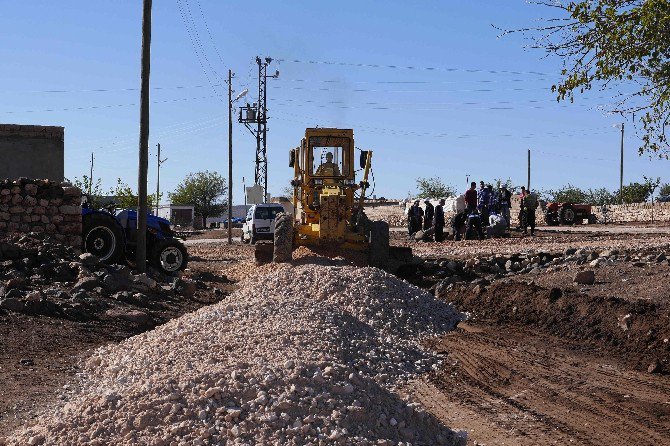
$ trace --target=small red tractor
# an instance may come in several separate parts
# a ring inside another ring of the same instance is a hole
[[[547,203],[545,214],[546,225],[553,226],[561,224],[567,225],[578,224],[583,224],[585,219],[589,224],[597,224],[597,218],[592,212],[592,206],[583,204],[565,203],[549,202],[551,203]]]

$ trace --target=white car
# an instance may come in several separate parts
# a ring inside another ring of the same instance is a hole
[[[279,204],[273,203],[253,204],[247,213],[242,229],[242,234],[241,238],[242,242],[254,244],[257,240],[274,240],[274,235],[275,219],[276,215],[285,211],[283,207]]]

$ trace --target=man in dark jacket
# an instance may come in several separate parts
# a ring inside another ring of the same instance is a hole
[[[413,234],[422,229],[422,218],[424,214],[423,210],[419,204],[419,200],[415,200],[413,204],[408,211],[409,235]]]
[[[424,231],[430,228],[433,224],[434,211],[434,207],[428,198],[424,202],[425,206],[423,222],[423,229]]]
[[[434,236],[436,242],[442,242],[444,239],[444,234],[443,232],[445,224],[445,219],[443,207],[445,203],[445,199],[440,199],[439,203],[434,210],[433,223],[435,230]]]

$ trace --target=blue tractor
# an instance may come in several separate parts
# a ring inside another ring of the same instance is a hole
[[[82,239],[84,251],[95,255],[106,263],[115,263],[126,262],[132,265],[135,258],[135,250],[137,242],[137,212],[133,210],[123,210],[115,215],[108,211],[92,209],[84,206],[82,210]],[[182,243],[176,238],[168,220],[149,214],[147,218],[147,259],[150,264],[164,273],[171,274],[184,269],[187,264],[188,257],[186,249]]]

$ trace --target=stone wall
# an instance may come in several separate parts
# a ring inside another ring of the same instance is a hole
[[[82,241],[81,236],[82,230],[81,207],[81,190],[66,183],[53,182],[48,180],[34,180],[20,179],[15,181],[8,180],[0,181],[0,235],[35,232],[48,234],[61,243],[80,249]]]
[[[660,203],[642,203],[618,205],[611,205],[606,207],[607,211],[605,214],[601,208],[595,206],[591,209],[597,217],[599,222],[642,222],[661,221],[665,222],[670,221],[670,202],[662,202]]]

